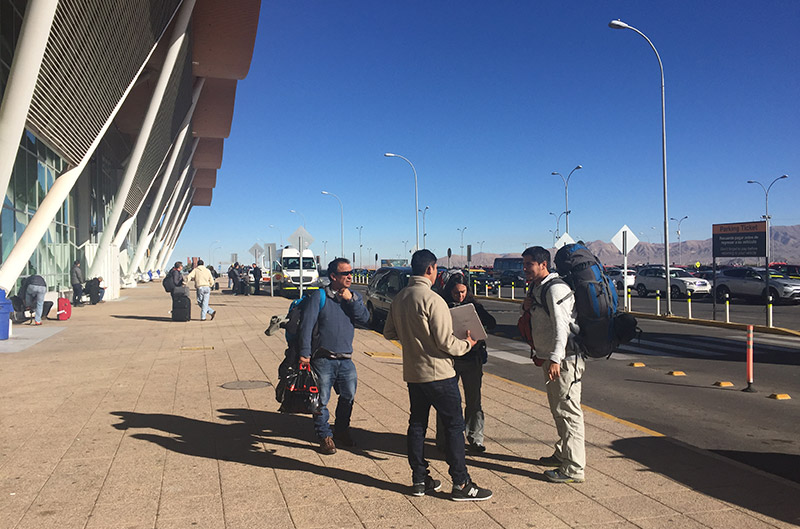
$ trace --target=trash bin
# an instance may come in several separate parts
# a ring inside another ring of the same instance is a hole
[[[6,340],[9,338],[10,322],[10,315],[13,311],[13,306],[10,300],[6,299],[6,292],[0,289],[0,340]]]

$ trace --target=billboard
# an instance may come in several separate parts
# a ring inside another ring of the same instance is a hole
[[[765,221],[752,222],[717,224],[712,225],[712,234],[713,256],[718,257],[764,257],[766,253],[767,226]]]

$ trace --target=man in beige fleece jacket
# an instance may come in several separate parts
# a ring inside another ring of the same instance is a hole
[[[436,256],[428,250],[419,250],[413,254],[411,262],[412,274],[408,286],[399,292],[394,299],[386,320],[384,335],[387,339],[399,339],[403,349],[403,376],[408,386],[410,402],[410,413],[407,441],[408,460],[412,470],[413,496],[419,496],[441,489],[441,482],[430,476],[424,454],[424,444],[431,405],[435,408],[445,427],[445,455],[453,485],[451,497],[454,501],[475,501],[488,499],[493,495],[490,490],[478,487],[470,478],[465,464],[464,423],[461,405],[461,398],[452,357],[465,355],[476,343],[468,333],[466,340],[459,340],[453,335],[452,318],[443,298],[430,289],[437,275]]]

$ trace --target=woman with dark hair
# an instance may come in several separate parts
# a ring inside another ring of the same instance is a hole
[[[464,356],[454,358],[454,366],[457,376],[462,382],[466,406],[464,414],[468,447],[472,452],[484,452],[484,415],[481,404],[482,366],[488,359],[488,355],[485,341],[481,340]],[[480,319],[485,328],[492,329],[496,326],[496,319],[486,311],[480,303],[476,302],[469,290],[467,277],[463,274],[454,274],[447,281],[440,293],[450,308],[467,304],[473,304]],[[444,429],[437,417],[437,433],[436,444],[440,447],[444,446]]]

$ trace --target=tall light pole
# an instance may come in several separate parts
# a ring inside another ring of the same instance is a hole
[[[557,220],[556,229],[556,233],[555,231],[557,238],[560,234],[559,226],[560,224],[560,218],[565,215],[567,215],[567,219],[570,212],[571,211],[565,211],[556,216],[555,213],[551,212],[550,211],[550,215],[553,215]],[[565,233],[568,233],[568,227],[565,231]]]
[[[461,244],[460,246],[461,250],[461,254],[463,257],[464,253],[464,232],[467,228],[466,226],[463,228],[457,228],[457,231],[459,231],[461,235]]]
[[[304,229],[306,226],[306,224],[304,216],[298,211],[294,209],[291,209],[290,212],[293,213],[297,214],[301,217],[303,224]]]
[[[400,241],[404,244],[404,255],[408,253],[407,246],[409,241],[407,240],[402,240],[404,241]]]
[[[383,155],[386,157],[396,157],[400,158],[404,160],[410,165],[412,169],[414,174],[415,196],[415,207],[416,239],[416,244],[415,249],[419,250],[419,218],[418,213],[419,209],[418,202],[418,183],[417,174],[414,166],[412,162],[403,156],[398,154],[390,153],[387,152]]]
[[[671,305],[672,298],[671,293],[671,284],[669,272],[669,262],[668,211],[666,150],[665,104],[664,74],[662,61],[654,45],[646,35],[637,29],[619,20],[613,20],[609,23],[609,27],[615,29],[629,29],[635,32],[644,38],[652,48],[657,58],[661,74],[661,99],[662,121],[662,161],[663,183],[663,224],[665,256],[664,260],[666,277],[666,286],[667,314],[672,314]]]
[[[220,240],[216,240],[209,244],[209,262],[212,263],[214,262],[210,259],[211,250],[212,252],[211,247],[215,244],[220,242]]]
[[[328,241],[326,240],[324,240],[322,241],[323,245],[323,263],[327,265],[327,245]]]
[[[565,203],[566,223],[565,233],[569,233],[569,214],[570,212],[568,202],[568,186],[571,175],[577,170],[582,169],[582,165],[577,165],[569,174],[565,179],[562,174],[558,172],[552,172],[551,175],[557,175],[561,177],[565,187]]]
[[[777,181],[788,178],[788,175],[785,174],[776,178],[766,187],[760,182],[752,180],[747,181],[748,184],[758,184],[765,193],[765,215],[762,217],[765,219],[767,231],[766,236],[766,254],[765,258],[766,262],[765,266],[766,284],[766,295],[769,296],[769,281],[770,275],[769,268],[771,251],[771,233],[770,218],[768,207],[768,202],[769,192],[771,188]],[[767,323],[769,326],[769,315],[767,315]]]
[[[478,241],[480,242],[476,243],[480,245],[480,251],[482,254],[483,250],[483,246],[485,242],[485,240],[483,241]]]
[[[426,213],[429,208],[429,206],[424,206],[426,207],[422,210],[423,220],[423,248],[427,248],[426,241],[426,234],[427,236],[426,230],[426,226],[425,217]]]
[[[275,229],[278,231],[280,239],[279,238],[279,243],[278,245],[279,249],[282,248],[282,234],[281,230],[274,225],[275,224],[271,224],[267,227],[274,229]]]
[[[341,219],[341,252],[340,256],[344,258],[344,234],[343,236],[344,231],[343,227],[344,223],[343,216],[343,207],[342,202],[338,196],[332,193],[323,190],[320,192],[324,195],[335,197],[339,203],[340,207]]]
[[[358,230],[359,234],[359,267],[363,269],[362,249],[363,245],[362,244],[362,233],[363,225],[355,228]]]
[[[367,248],[368,252],[368,257],[370,260],[371,262],[372,258],[371,256],[372,254],[372,248],[370,247]]]
[[[677,232],[678,244],[679,256],[678,265],[682,264],[682,258],[681,239],[681,235],[680,226],[683,220],[687,219],[689,216],[684,216],[679,219],[672,217],[670,220],[677,222]]]
[[[209,261],[209,265],[212,265],[212,267],[214,263],[213,256],[213,252],[218,249],[220,249],[223,247],[221,246],[215,246],[214,248],[210,249]]]

